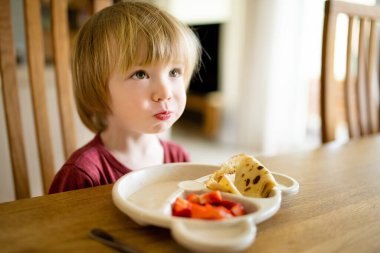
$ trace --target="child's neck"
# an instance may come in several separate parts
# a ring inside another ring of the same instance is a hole
[[[161,164],[165,161],[163,159],[164,155],[163,152],[163,148],[157,136],[152,134],[133,134],[120,133],[116,134],[110,131],[105,131],[101,133],[101,139],[105,146],[114,157],[125,166],[130,169],[134,170],[149,166]]]

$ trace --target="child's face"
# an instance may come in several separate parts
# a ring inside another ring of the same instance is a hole
[[[133,66],[127,73],[123,74],[117,71],[111,74],[108,82],[110,94],[110,102],[111,114],[107,117],[108,123],[108,130],[122,131],[126,133],[160,133],[170,128],[173,124],[183,113],[186,103],[186,87],[183,74],[184,72],[184,66],[180,63],[163,64],[144,66]]]

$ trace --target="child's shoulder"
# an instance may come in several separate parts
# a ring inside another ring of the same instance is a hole
[[[163,145],[164,153],[164,161],[165,163],[182,162],[188,162],[190,161],[190,157],[188,152],[184,147],[177,143],[173,141],[169,140],[160,140],[162,147]]]
[[[187,152],[183,146],[176,142],[171,140],[166,140],[160,139],[161,145],[163,146],[164,150],[173,150],[173,151],[177,150],[183,152]]]
[[[67,160],[65,164],[72,164],[79,165],[83,163],[95,162],[95,164],[106,151],[103,144],[102,143],[99,134],[96,134],[93,139],[89,141],[89,142],[72,153],[68,160]]]

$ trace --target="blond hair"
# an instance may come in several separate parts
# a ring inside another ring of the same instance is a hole
[[[89,19],[79,32],[74,46],[72,68],[75,99],[79,115],[83,123],[92,131],[96,133],[105,129],[107,125],[106,115],[110,113],[109,104],[110,97],[107,83],[111,73],[117,68],[121,71],[126,71],[134,65],[146,65],[180,59],[185,65],[184,75],[186,84],[188,85],[194,71],[198,67],[201,50],[201,46],[197,37],[189,27],[183,24],[169,14],[148,3],[133,1],[123,1],[102,10]],[[141,53],[142,46],[147,51]]]

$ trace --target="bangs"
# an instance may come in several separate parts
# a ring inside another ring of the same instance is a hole
[[[138,18],[131,16],[124,17],[121,22],[115,22],[116,27],[114,26],[112,37],[113,42],[108,45],[114,45],[110,48],[109,61],[122,72],[126,72],[132,67],[138,65],[144,66],[159,63],[164,63],[174,62],[183,63],[185,67],[185,73],[189,80],[199,58],[200,50],[200,45],[197,37],[190,28],[176,21],[172,18],[162,14],[161,12],[150,12],[142,18]]]
[[[156,35],[148,36],[143,35],[138,37],[139,45],[136,45],[137,57],[137,63],[141,65],[147,65],[159,63],[167,63],[173,61],[181,62],[189,57],[185,45],[185,40],[179,37],[174,34],[167,34],[157,33]]]
[[[118,57],[118,64],[122,71],[126,71],[132,67],[138,65],[143,66],[150,65],[158,63],[166,63],[174,61],[177,62],[184,62],[185,59],[188,59],[189,54],[184,42],[184,40],[177,37],[162,36],[162,34],[157,34],[157,36],[146,36],[146,34],[141,33],[136,35],[137,39],[134,44],[129,47],[123,47],[120,45],[126,45],[121,42],[119,47],[116,51],[121,53],[117,53]]]

